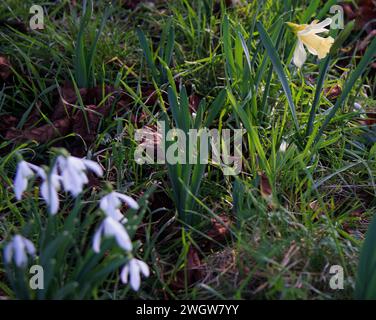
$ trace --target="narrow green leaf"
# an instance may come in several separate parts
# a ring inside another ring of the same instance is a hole
[[[328,71],[331,59],[329,54],[325,59],[320,62],[319,75],[317,82],[315,94],[312,104],[306,132],[306,137],[307,137],[311,134],[313,130],[315,117],[316,113],[316,110],[320,100],[321,94],[326,76],[327,72]]]
[[[314,0],[312,1],[311,1],[308,7],[304,13],[300,21],[302,25],[303,24],[306,24],[310,19],[313,14],[316,13],[317,9],[319,6],[321,2],[320,0]]]
[[[296,111],[292,96],[291,90],[289,86],[287,78],[284,72],[282,64],[278,56],[278,54],[269,36],[260,22],[257,22],[257,28],[260,34],[260,38],[271,60],[275,70],[281,82],[284,91],[286,95],[295,127],[297,131],[297,135],[299,136],[299,132],[300,130],[296,114]]]
[[[147,40],[144,33],[141,29],[137,29],[137,33],[140,43],[141,47],[143,50],[146,60],[148,67],[151,69],[152,75],[156,82],[159,83],[160,79],[159,78],[159,73],[155,64],[151,50]]]
[[[361,250],[360,259],[358,268],[356,285],[355,292],[355,298],[364,300],[367,299],[376,299],[376,217],[374,217],[372,222],[369,227],[366,236],[363,246]]]
[[[213,102],[208,108],[208,115],[204,123],[204,127],[209,127],[223,108],[226,102],[226,91],[225,89],[221,91]]]

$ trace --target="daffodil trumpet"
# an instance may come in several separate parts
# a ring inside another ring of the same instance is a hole
[[[332,22],[332,18],[328,18],[321,22],[315,20],[310,24],[303,24],[301,25],[289,22],[287,22],[288,25],[293,31],[297,36],[298,40],[295,51],[294,50],[293,60],[294,64],[299,68],[301,68],[305,62],[307,58],[307,54],[305,48],[306,47],[311,54],[318,56],[319,60],[325,58],[328,54],[335,40],[331,37],[324,38],[317,35],[317,34],[326,32],[330,31],[324,27],[329,26]]]

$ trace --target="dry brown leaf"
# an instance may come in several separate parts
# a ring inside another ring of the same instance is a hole
[[[212,229],[208,231],[207,236],[217,241],[218,242],[224,241],[226,238],[230,233],[230,227],[232,223],[231,219],[226,215],[225,214],[221,214],[216,218],[212,218],[211,221],[212,225]]]
[[[200,97],[198,95],[194,94],[192,94],[189,98],[189,104],[190,112],[193,113],[197,113],[198,107],[200,103]]]
[[[332,101],[336,100],[341,94],[342,93],[342,89],[337,83],[336,85],[328,87],[324,89],[324,93],[327,98]]]
[[[11,127],[15,127],[17,125],[18,119],[15,117],[11,115],[1,115],[0,118],[0,132],[6,131],[7,130]]]
[[[34,140],[38,142],[43,143],[48,142],[58,137],[66,135],[70,133],[71,127],[71,121],[68,117],[63,119],[57,120],[51,124],[47,124],[43,126],[36,128],[23,130],[19,130],[14,128],[10,128],[6,134],[6,139],[10,140],[14,139],[19,140]]]
[[[185,283],[189,286],[203,279],[204,274],[203,267],[197,251],[192,245],[189,249],[187,256],[187,262],[185,266],[185,270],[177,272],[176,281],[173,282],[172,285],[174,288],[181,289],[185,288]]]
[[[0,56],[0,78],[1,80],[6,81],[12,73],[11,66],[10,62],[9,61],[6,57],[2,56]]]
[[[269,180],[265,174],[261,172],[259,173],[260,179],[260,189],[262,197],[267,200],[271,200],[270,199],[272,195],[272,188],[270,184]]]

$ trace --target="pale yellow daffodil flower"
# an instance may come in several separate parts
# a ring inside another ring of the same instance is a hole
[[[328,18],[323,21],[319,23],[317,19],[310,24],[304,24],[300,25],[288,22],[287,23],[292,30],[294,31],[298,38],[298,42],[296,48],[294,52],[293,59],[294,64],[299,68],[301,68],[307,58],[307,54],[305,50],[304,45],[305,45],[309,52],[314,55],[317,55],[319,59],[326,57],[330,50],[335,40],[331,37],[324,38],[317,35],[319,33],[328,32],[329,30],[324,28],[332,23],[332,19]]]

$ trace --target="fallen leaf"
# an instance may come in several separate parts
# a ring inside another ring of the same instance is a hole
[[[9,61],[6,57],[2,56],[0,56],[0,78],[1,80],[6,81],[12,73],[11,66],[10,62]]]
[[[48,142],[60,136],[63,136],[69,134],[71,125],[71,121],[68,117],[63,119],[57,120],[51,124],[47,124],[37,128],[22,130],[11,128],[7,132],[5,138],[9,140],[34,140],[40,143]]]
[[[226,215],[225,214],[221,214],[216,218],[212,218],[211,220],[212,228],[207,232],[207,236],[216,241],[219,242],[226,240],[226,238],[230,233],[230,227],[232,223],[231,219]]]
[[[11,115],[1,115],[0,118],[0,133],[2,133],[2,134],[8,130],[9,128],[14,127],[17,125],[18,119],[15,117]]]
[[[184,270],[178,272],[176,276],[176,280],[172,283],[172,287],[178,289],[182,289],[186,287],[186,285],[190,286],[199,281],[203,279],[204,273],[203,266],[199,257],[197,250],[191,246],[188,251],[186,264]]]
[[[260,188],[261,194],[264,199],[269,200],[272,196],[272,188],[270,184],[269,180],[265,174],[261,172],[259,173],[260,181]]]
[[[189,98],[189,104],[190,112],[193,113],[197,113],[198,107],[200,103],[200,97],[198,95],[194,94],[191,94]]]
[[[79,90],[79,96],[77,96],[76,91],[72,85],[67,83],[59,89],[59,99],[54,111],[50,117],[51,123],[36,128],[32,127],[40,119],[40,105],[32,112],[26,123],[24,130],[19,130],[11,127],[5,135],[6,139],[25,140],[34,140],[38,142],[43,143],[59,137],[68,135],[73,133],[78,135],[73,141],[69,140],[68,150],[75,156],[83,156],[86,152],[87,148],[94,142],[97,135],[100,121],[109,115],[113,102],[115,102],[115,96],[121,100],[116,105],[116,109],[127,107],[131,101],[127,96],[123,95],[117,90],[110,86],[90,88],[84,88]]]
[[[324,93],[327,98],[332,101],[336,100],[341,94],[342,93],[342,89],[337,83],[336,85],[329,87],[328,87],[324,89]]]

